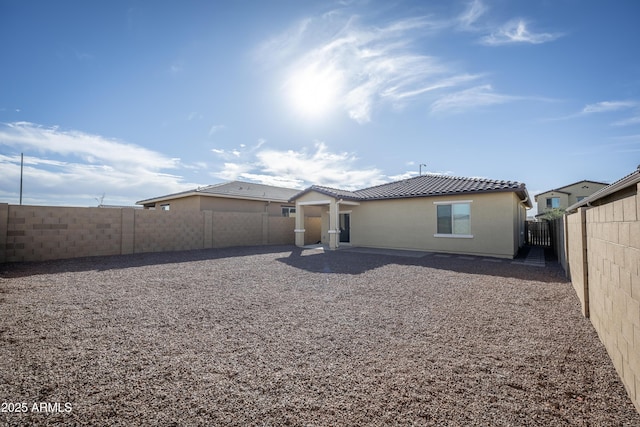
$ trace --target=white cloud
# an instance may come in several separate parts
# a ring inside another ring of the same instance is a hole
[[[418,39],[434,31],[438,31],[451,24],[423,17],[414,17],[395,21],[385,26],[379,27],[363,25],[358,16],[345,16],[338,10],[318,18],[307,19],[288,31],[261,46],[257,57],[265,63],[274,64],[285,64],[285,73],[288,77],[281,88],[299,106],[306,103],[299,98],[306,95],[299,90],[292,94],[286,91],[295,91],[297,81],[319,81],[331,86],[331,90],[323,87],[323,92],[331,95],[329,104],[342,110],[358,123],[370,122],[375,109],[387,103],[395,105],[423,96],[434,90],[458,86],[478,77],[465,73],[461,73],[440,59],[419,53],[414,46]],[[309,76],[309,70],[313,70],[313,76]]]
[[[400,174],[394,175],[389,176],[389,177],[391,181],[397,181],[412,178],[419,175],[419,173],[414,171],[407,171],[405,172]]]
[[[179,161],[139,146],[112,139],[75,130],[63,131],[56,127],[46,127],[27,122],[15,122],[6,124],[0,127],[0,144],[26,150],[35,150],[41,153],[54,153],[69,156],[76,156],[90,163],[103,162],[138,168],[159,169],[173,169],[178,167]]]
[[[530,44],[540,44],[552,41],[562,36],[562,33],[535,33],[530,31],[527,27],[528,26],[527,22],[521,19],[517,19],[508,22],[495,32],[482,38],[480,43],[490,46],[495,46],[499,45],[523,43]]]
[[[240,178],[247,173],[254,169],[253,165],[246,163],[245,164],[229,162],[225,162],[222,169],[218,172],[211,174],[215,177],[226,180],[235,180]]]
[[[471,29],[476,22],[480,17],[486,13],[487,7],[479,0],[474,0],[470,2],[466,10],[458,17],[458,21],[460,26],[465,29]]]
[[[581,118],[598,114],[614,113],[634,109],[640,104],[638,102],[629,100],[623,100],[621,101],[604,101],[586,105],[578,112],[556,118],[550,119],[548,120],[565,120]],[[627,126],[640,123],[640,117],[636,116],[616,121],[610,124],[616,126]]]
[[[346,152],[336,153],[329,151],[326,143],[316,142],[312,151],[305,148],[298,151],[292,150],[284,150],[266,149],[248,152],[243,163],[233,162],[225,162],[221,170],[212,175],[216,177],[229,180],[238,179],[248,179],[271,185],[281,185],[293,188],[301,188],[315,184],[330,186],[346,189],[355,189],[383,183],[389,181],[382,174],[380,170],[373,168],[357,169],[356,164],[358,159],[355,154]]]
[[[614,126],[628,126],[640,124],[640,115],[637,116],[631,117],[630,117],[626,119],[620,120],[613,123]]]
[[[431,106],[431,113],[457,113],[476,108],[493,105],[508,103],[523,98],[495,93],[490,85],[481,85],[444,96],[436,101]]]
[[[169,67],[168,70],[170,74],[177,74],[181,73],[184,69],[184,62],[180,60],[176,60],[178,61],[174,61]]]
[[[223,160],[236,162],[240,159],[245,159],[251,156],[264,145],[267,141],[263,138],[259,138],[254,146],[247,146],[247,144],[241,143],[235,148],[230,149],[216,148],[211,149],[211,152],[215,154],[218,157]]]
[[[581,112],[582,114],[601,113],[621,110],[635,107],[638,103],[631,101],[604,101],[593,104],[589,104],[585,106]]]
[[[17,154],[0,156],[0,166],[4,172],[0,176],[0,188],[13,189],[6,192],[3,197],[16,197],[18,190],[16,181],[20,168],[20,152],[25,152],[24,182],[25,194],[32,203],[44,201],[49,204],[69,204],[92,205],[96,194],[106,193],[107,203],[132,204],[137,200],[156,195],[182,190],[196,185],[183,182],[182,176],[166,171],[176,171],[183,167],[179,159],[171,158],[157,152],[135,145],[74,130],[63,131],[55,127],[46,127],[24,122],[0,125],[0,146],[12,148]]]
[[[221,125],[212,125],[210,129],[208,134],[211,136],[226,129],[226,127],[227,126],[219,124]]]
[[[423,42],[426,37],[457,31],[489,34],[480,40],[486,45],[523,44],[546,43],[561,37],[562,33],[538,32],[531,29],[531,25],[524,19],[513,19],[496,30],[486,24],[489,9],[482,0],[470,0],[459,15],[447,18],[436,18],[432,16],[418,16],[392,21],[382,26],[368,25],[361,16],[349,14],[347,7],[300,21],[286,31],[257,48],[256,59],[268,68],[277,68],[279,76],[284,76],[282,86],[283,98],[290,100],[292,110],[298,113],[312,109],[313,117],[329,115],[327,110],[341,111],[357,122],[363,124],[371,121],[378,110],[389,105],[400,111],[411,102],[430,102],[442,98],[440,105],[450,102],[464,90],[474,91],[470,84],[479,85],[487,73],[470,73],[458,68],[461,61],[451,61],[428,54],[429,44]],[[506,102],[508,96],[484,93],[469,107]],[[296,82],[302,82],[306,90],[300,90]]]

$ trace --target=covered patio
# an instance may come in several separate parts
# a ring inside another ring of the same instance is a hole
[[[321,207],[322,211],[321,232],[321,242],[326,245],[332,250],[338,249],[341,243],[348,243],[349,241],[351,218],[354,206],[358,206],[361,203],[351,200],[347,200],[330,196],[313,191],[301,196],[296,201],[296,205],[295,242],[296,246],[301,247],[305,245],[305,207],[316,206]]]

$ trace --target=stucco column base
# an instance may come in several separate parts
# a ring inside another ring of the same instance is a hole
[[[340,230],[328,230],[329,238],[329,249],[334,250],[338,249],[339,245],[339,240]]]
[[[295,227],[294,231],[295,235],[295,246],[301,247],[305,245],[305,240],[304,217],[304,207],[297,203],[296,204],[296,210]]]
[[[339,217],[338,204],[335,199],[332,199],[330,203],[329,210],[329,228],[328,232],[329,238],[329,246],[330,250],[336,250],[339,246],[339,234],[340,232],[338,224]]]

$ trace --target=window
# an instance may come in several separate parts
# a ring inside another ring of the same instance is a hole
[[[560,201],[559,197],[551,197],[546,199],[546,207],[550,209],[557,208],[561,207],[560,206]]]
[[[161,210],[165,211],[169,211],[170,209],[170,204],[161,204],[160,206]]]
[[[294,207],[282,207],[282,216],[285,217],[295,217],[296,212],[296,208]]]
[[[437,206],[437,232],[436,237],[474,237],[471,235],[470,218],[470,208],[471,204],[469,202],[453,203],[442,203],[436,202]]]
[[[588,196],[577,196],[577,202],[579,202],[586,198]]]

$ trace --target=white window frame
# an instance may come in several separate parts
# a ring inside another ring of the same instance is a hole
[[[283,215],[281,216],[286,217],[295,217],[297,212],[296,207],[294,206],[281,206],[281,211]],[[287,215],[284,215],[285,211],[286,208],[286,211]],[[292,213],[292,209],[293,211],[293,216]]]
[[[436,232],[437,230],[437,205],[444,205],[465,204],[469,205],[469,227],[471,231],[471,205],[474,200],[456,200],[454,201],[441,201],[433,202],[434,205],[436,205]],[[435,233],[433,237],[440,238],[467,239],[475,238],[473,234],[452,234]]]
[[[556,209],[560,208],[560,197],[554,196],[550,197],[547,197],[546,200],[546,209]],[[553,201],[556,200],[557,200],[557,205],[555,208],[553,205]]]

